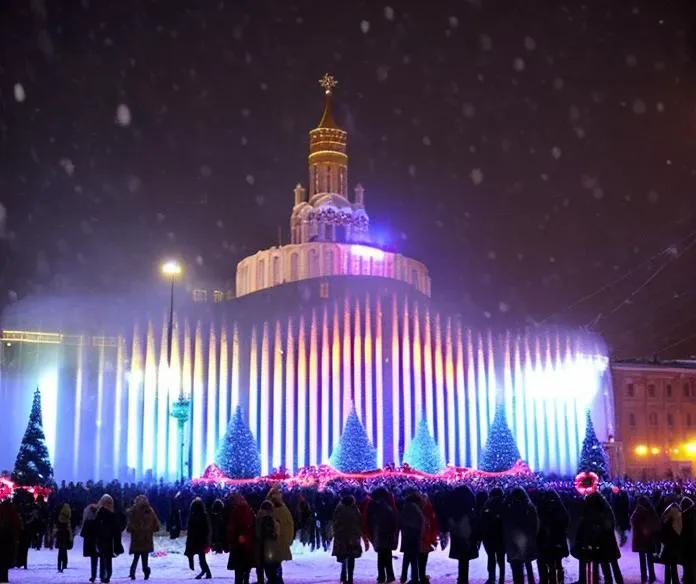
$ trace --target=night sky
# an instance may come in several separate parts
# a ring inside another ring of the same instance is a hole
[[[307,182],[307,133],[320,119],[323,97],[316,80],[327,70],[340,80],[335,95],[337,121],[349,132],[350,182],[365,185],[367,209],[379,240],[430,265],[435,299],[478,325],[521,326],[542,322],[589,326],[603,334],[617,357],[681,357],[696,354],[696,10],[688,0],[615,2],[592,0],[585,2],[459,0],[370,2],[149,0],[6,0],[0,4],[0,307],[35,294],[97,294],[155,285],[158,261],[169,253],[185,259],[189,281],[233,285],[235,263],[247,254],[276,243],[280,225],[287,241],[293,185]]]

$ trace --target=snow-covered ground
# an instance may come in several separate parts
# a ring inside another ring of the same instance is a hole
[[[75,543],[75,549],[69,552],[69,567],[63,574],[56,573],[57,552],[48,550],[34,551],[30,550],[28,570],[11,570],[9,582],[35,584],[85,584],[89,577],[89,560],[82,557],[82,539],[77,537]],[[284,564],[285,584],[324,583],[338,584],[340,567],[331,555],[322,551],[311,552],[301,546],[293,548],[294,560]],[[173,542],[166,538],[157,538],[156,549],[161,552],[166,552],[166,556],[149,558],[152,571],[151,582],[173,582],[193,580],[196,573],[189,571],[186,558],[182,555],[184,538]],[[456,562],[447,558],[447,551],[437,551],[430,555],[428,572],[433,583],[455,584],[456,580]],[[376,556],[371,549],[356,562],[355,584],[373,584],[376,580]],[[637,554],[631,553],[629,543],[622,551],[620,563],[626,583],[640,583]],[[208,558],[214,579],[233,580],[233,573],[226,569],[227,556],[210,554]],[[126,554],[114,560],[113,582],[127,582],[131,557]],[[484,556],[472,562],[470,579],[471,583],[483,583],[487,576]],[[568,576],[565,581],[569,583],[577,580],[577,561],[568,558],[564,563]],[[397,579],[401,568],[401,554],[395,554],[399,558],[394,562]],[[662,582],[662,566],[656,566],[658,578]],[[139,567],[137,579],[142,581],[142,572]],[[128,541],[124,536],[124,547],[128,550]],[[509,565],[506,579],[510,581]]]

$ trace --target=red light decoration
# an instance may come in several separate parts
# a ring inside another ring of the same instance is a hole
[[[289,485],[310,486],[318,483],[321,489],[326,483],[336,480],[348,480],[363,481],[377,478],[400,477],[407,477],[418,480],[437,479],[453,482],[478,478],[490,478],[510,476],[531,476],[532,472],[524,461],[520,460],[511,469],[501,472],[488,472],[470,468],[449,466],[442,473],[434,475],[418,471],[405,464],[401,467],[387,465],[384,469],[360,473],[342,473],[328,465],[311,466],[300,469],[294,476],[290,476],[284,469],[275,469],[269,476],[250,479],[233,479],[225,476],[221,469],[214,464],[209,465],[201,477],[191,482],[198,483],[220,483],[232,486],[262,482],[283,482]],[[598,482],[597,476],[592,473],[582,473],[593,475]]]
[[[579,494],[585,496],[596,492],[599,484],[599,476],[593,472],[580,472],[575,479],[575,487]]]
[[[4,477],[0,477],[0,500],[3,500],[9,497],[12,497],[17,489],[22,489],[33,495],[35,500],[40,496],[47,500],[51,493],[51,489],[39,486],[24,486],[18,485],[9,479]]]

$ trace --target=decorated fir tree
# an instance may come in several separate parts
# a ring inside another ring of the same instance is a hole
[[[426,419],[422,418],[417,428],[416,432],[407,449],[404,455],[403,462],[407,464],[414,469],[430,474],[437,474],[442,470],[444,466],[439,448],[436,442],[430,433],[428,423]]]
[[[593,472],[602,480],[607,479],[609,475],[607,455],[601,443],[598,439],[592,421],[589,408],[586,413],[586,431],[582,446],[578,468],[578,473],[583,472]]]
[[[376,451],[369,438],[353,407],[348,416],[341,436],[331,455],[330,461],[332,466],[341,472],[354,473],[375,470],[377,466]]]
[[[19,485],[28,486],[46,486],[53,482],[53,472],[42,424],[41,394],[37,386],[34,396],[28,424],[22,439],[12,475],[12,480]]]
[[[225,435],[218,448],[216,464],[227,477],[238,479],[259,477],[261,472],[261,462],[256,440],[242,412],[241,406],[237,406],[234,415],[230,421]]]
[[[479,466],[481,470],[489,472],[500,472],[508,470],[513,467],[520,458],[520,454],[514,437],[507,423],[505,409],[503,404],[499,404],[496,409],[495,415],[492,423],[489,429],[488,436],[485,446],[482,453]]]

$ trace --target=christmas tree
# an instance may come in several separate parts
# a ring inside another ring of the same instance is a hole
[[[38,386],[34,394],[32,407],[28,424],[21,443],[11,480],[20,485],[27,486],[45,486],[51,484],[53,479],[53,471],[42,425],[42,419],[41,398]]]
[[[375,470],[377,466],[376,451],[369,438],[353,407],[347,418],[342,435],[331,456],[330,462],[333,467],[342,472],[353,473]]]
[[[514,437],[507,423],[504,405],[501,404],[497,406],[493,421],[489,429],[487,441],[482,453],[480,461],[480,469],[489,472],[500,472],[511,469],[517,461],[520,460],[520,454]]]
[[[250,428],[243,415],[241,406],[237,406],[234,415],[230,421],[225,435],[218,449],[216,463],[226,476],[237,479],[258,477],[261,473],[261,462],[256,440],[252,433]]]
[[[414,469],[430,474],[438,474],[444,467],[438,445],[430,433],[428,424],[426,419],[422,418],[417,428],[416,432],[405,453],[403,462],[407,464]]]
[[[594,472],[602,480],[607,479],[609,475],[607,455],[595,432],[589,408],[586,413],[586,431],[582,446],[578,468],[578,473],[583,472]]]

